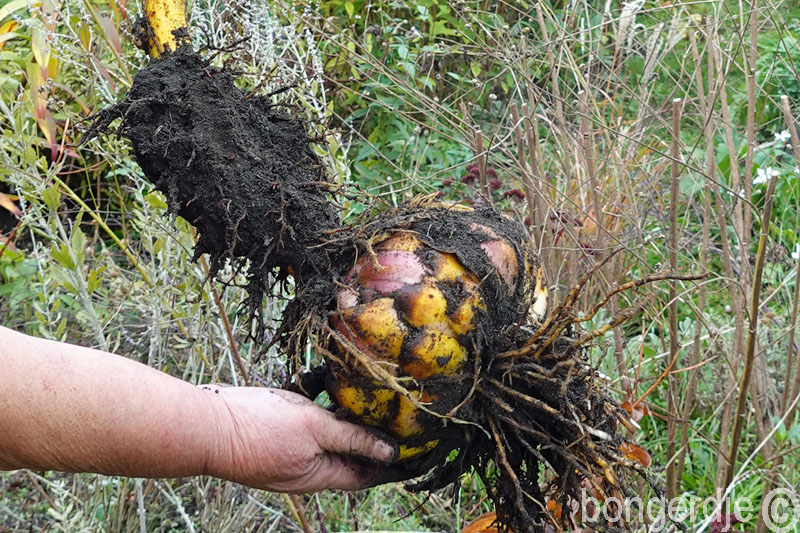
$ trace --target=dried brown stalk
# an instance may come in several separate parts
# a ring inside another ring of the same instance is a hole
[[[596,225],[597,236],[596,237],[596,252],[601,258],[605,255],[604,250],[605,246],[604,237],[605,237],[603,220],[603,213],[600,188],[596,173],[596,159],[592,128],[591,126],[588,94],[584,89],[578,93],[579,100],[580,126],[583,152],[591,190],[592,206],[594,212],[592,217]]]
[[[741,435],[748,412],[747,398],[754,358],[758,324],[761,283],[764,266],[772,207],[777,179],[772,178],[769,182],[765,196],[765,206],[762,214],[761,225],[755,264],[753,286],[750,301],[750,316],[748,332],[748,339],[744,363],[744,368],[739,385],[739,393],[731,438],[731,445],[729,455],[730,461],[726,471],[725,484],[726,488],[732,482]]]
[[[551,79],[551,83],[555,106],[555,116],[559,129],[558,139],[561,145],[561,152],[563,156],[563,166],[566,177],[572,176],[571,162],[568,147],[569,146],[567,125],[564,113],[564,99],[561,93],[560,69],[553,52],[553,46],[550,46],[550,40],[542,11],[541,5],[537,2],[535,6],[540,29],[545,43],[547,43],[546,52]],[[563,26],[565,32],[566,30],[566,25]]]
[[[698,290],[694,340],[689,362],[690,371],[685,391],[681,417],[681,430],[680,445],[676,465],[676,478],[681,481],[685,462],[685,458],[688,448],[689,421],[694,404],[701,344],[701,336],[704,325],[704,319],[700,310],[704,309],[706,300],[705,284],[700,284]],[[705,122],[703,127],[706,149],[706,170],[710,179],[705,180],[704,189],[702,243],[700,250],[700,264],[702,272],[708,269],[708,252],[710,237],[710,224],[711,214],[710,210],[711,190],[709,182],[716,179],[716,163],[714,152],[713,126],[711,125],[707,101],[713,100],[711,94],[706,98],[702,72],[699,67],[695,71],[695,80],[698,97],[700,112]],[[698,50],[696,36],[694,31],[690,31],[689,35],[692,54],[695,64],[699,66],[701,60]],[[709,66],[709,76],[712,72],[711,57],[707,53]],[[708,91],[712,89],[709,83]]]
[[[527,106],[527,104],[522,104],[522,125],[525,136],[529,160],[530,176],[530,182],[526,184],[526,188],[530,186],[530,191],[526,191],[526,194],[530,194],[534,201],[534,207],[531,220],[532,226],[537,229],[538,234],[538,242],[543,246],[543,240],[545,232],[544,223],[544,207],[546,204],[543,193],[543,189],[539,173],[538,154],[537,156],[538,145],[535,132],[536,130],[534,111]]]
[[[730,246],[730,238],[728,233],[726,215],[728,207],[721,194],[719,182],[709,177],[715,200],[722,251],[723,269],[725,274],[734,312],[735,326],[733,349],[733,361],[734,367],[741,352],[743,344],[744,320],[744,304],[740,286],[734,273],[733,255]],[[727,71],[723,69],[718,54],[716,39],[719,39],[711,24],[707,38],[710,57],[713,65],[709,70],[709,76],[716,74],[715,81],[714,100],[710,101],[708,108],[709,115],[708,119],[711,123],[715,123],[715,114],[713,108],[713,102],[718,99],[724,100],[726,96],[722,93],[724,79],[727,75]],[[724,449],[729,438],[732,412],[732,405],[730,400],[726,400],[722,411],[719,434],[720,450]],[[725,473],[730,462],[729,458],[724,452],[718,454],[716,487],[723,488],[725,484]],[[735,386],[735,375],[729,375],[725,388],[730,389]],[[736,172],[732,163],[732,176]],[[738,188],[733,192],[738,195]]]
[[[678,222],[679,178],[681,173],[680,154],[680,129],[682,105],[682,99],[673,99],[672,105],[671,194],[669,216],[670,232],[669,255],[670,268],[672,272],[678,272]],[[669,420],[667,424],[667,497],[670,501],[678,493],[678,481],[675,475],[675,464],[677,422],[675,416],[677,412],[678,379],[670,374],[668,379],[667,394]],[[671,280],[669,288],[669,306],[668,310],[671,358],[673,362],[677,362],[680,349],[677,309],[678,290],[676,280]]]
[[[478,159],[479,176],[481,191],[487,202],[491,203],[491,196],[488,182],[487,171],[487,161],[488,155],[483,146],[484,142],[483,132],[480,129],[476,128],[474,133],[473,148],[475,155]]]
[[[237,342],[233,333],[232,328],[219,292],[215,284],[211,284],[212,293],[220,315],[224,325],[231,352],[246,386],[250,386],[250,377],[243,359],[239,351]],[[207,279],[209,275],[209,267],[205,256],[201,256],[200,260]]]
[[[795,277],[795,289],[793,299],[793,304],[789,327],[789,335],[787,351],[787,367],[785,379],[783,405],[785,411],[800,393],[800,356],[794,353],[794,346],[798,315],[798,304],[800,300],[800,257],[797,258]],[[796,161],[800,161],[800,141],[787,96],[783,94],[781,101],[785,124],[791,135],[793,154]],[[787,417],[787,427],[791,427],[794,416],[794,407]],[[794,362],[795,366],[793,384],[789,387],[791,368]],[[793,355],[797,360],[793,362]],[[790,395],[786,395],[791,388]]]

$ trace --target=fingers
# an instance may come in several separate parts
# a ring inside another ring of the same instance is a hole
[[[380,439],[366,430],[353,424],[337,419],[333,414],[321,409],[317,416],[312,417],[310,421],[311,431],[319,446],[324,450],[348,456],[361,456],[382,463],[389,463],[394,459],[396,451],[393,445]]]
[[[344,490],[358,490],[386,483],[408,479],[413,476],[401,468],[384,466],[351,457],[347,457],[333,453],[326,453],[318,457],[317,463],[310,473],[302,479],[298,479],[286,488],[286,492],[295,492],[299,493],[312,492],[325,489]]]

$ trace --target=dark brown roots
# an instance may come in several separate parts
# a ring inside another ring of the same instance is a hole
[[[505,336],[506,350],[484,352],[473,373],[457,378],[437,377],[416,382],[413,390],[459,390],[460,397],[448,397],[442,404],[421,405],[429,431],[409,445],[418,445],[435,439],[441,442],[431,453],[404,465],[409,478],[427,474],[409,486],[414,490],[436,490],[457,481],[460,475],[473,470],[482,478],[504,527],[517,533],[537,533],[566,530],[582,523],[575,509],[584,494],[600,502],[634,496],[629,488],[634,477],[645,479],[659,497],[660,489],[648,476],[649,455],[626,435],[623,428],[633,429],[629,414],[612,398],[585,359],[586,345],[596,337],[642,312],[639,306],[624,311],[595,332],[579,335],[575,326],[597,312],[610,295],[663,279],[697,279],[702,276],[676,276],[664,273],[636,280],[615,289],[587,316],[579,319],[571,311],[582,289],[596,269],[588,273],[536,330],[525,326],[514,329],[514,339]],[[328,351],[329,342],[315,343],[331,364],[358,369],[401,393],[407,392],[402,382],[353,349],[344,354]],[[324,316],[306,323],[317,340],[336,335]],[[599,531],[627,531],[629,525],[619,521],[613,524],[591,523]],[[325,381],[324,370],[314,375],[318,393]]]
[[[312,341],[331,364],[370,366],[366,360],[345,361],[329,345],[336,333],[328,321],[337,287],[359,253],[370,253],[370,243],[379,233],[403,227],[414,231],[436,249],[451,252],[486,285],[485,299],[492,312],[474,338],[476,358],[473,371],[457,378],[434,378],[417,386],[456,391],[437,405],[418,405],[432,423],[424,439],[440,438],[443,443],[432,453],[406,465],[409,478],[428,472],[414,487],[419,490],[441,488],[473,468],[485,482],[503,524],[518,533],[543,533],[546,523],[557,529],[570,523],[569,507],[584,488],[600,499],[625,493],[627,472],[645,476],[644,467],[629,456],[633,445],[618,432],[619,423],[627,424],[627,414],[606,393],[585,361],[582,347],[597,334],[578,336],[571,325],[578,321],[570,312],[585,280],[548,317],[539,329],[527,329],[518,306],[531,304],[524,290],[509,296],[482,253],[470,224],[470,217],[520,246],[528,238],[520,224],[510,225],[494,209],[479,209],[461,219],[436,216],[430,202],[417,202],[376,219],[357,221],[351,228],[342,228],[330,192],[332,187],[312,150],[304,123],[258,97],[250,97],[235,87],[230,71],[214,69],[190,50],[181,50],[152,63],[137,75],[127,98],[100,116],[89,134],[105,130],[114,118],[122,118],[122,133],[132,141],[136,158],[146,175],[166,197],[172,213],[182,216],[200,231],[195,255],[210,254],[212,276],[229,260],[236,270],[247,267],[250,314],[261,324],[261,303],[273,284],[291,275],[295,278],[296,294],[275,337],[287,353],[298,353]],[[298,388],[313,397],[325,378],[323,371]],[[403,383],[374,370],[391,388],[408,393]],[[552,471],[551,490],[542,490],[543,470]],[[636,308],[614,319],[608,329],[639,312]]]
[[[581,501],[581,490],[599,501],[629,495],[630,473],[648,479],[645,467],[625,452],[639,447],[620,433],[620,421],[627,425],[629,416],[595,379],[595,373],[587,364],[576,336],[567,329],[535,356],[549,336],[540,334],[541,342],[524,348],[524,354],[500,355],[484,362],[472,377],[450,383],[446,378],[431,378],[416,385],[431,390],[467,390],[466,396],[438,404],[420,406],[432,413],[424,418],[431,429],[419,438],[425,441],[440,440],[439,446],[421,458],[403,465],[409,478],[426,475],[408,486],[415,491],[436,490],[457,482],[461,475],[474,470],[483,481],[504,526],[516,533],[541,533],[571,527],[578,519],[570,512],[575,502]],[[324,367],[302,377],[296,390],[314,397],[324,386],[327,371]],[[401,392],[404,386],[392,377],[379,372],[372,375]],[[335,334],[324,321],[318,321],[316,337]],[[618,529],[605,525],[607,531],[625,531],[624,524],[615,524]],[[371,363],[350,361],[348,367]]]

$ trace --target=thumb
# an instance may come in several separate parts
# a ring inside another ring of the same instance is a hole
[[[354,424],[337,419],[331,412],[323,411],[313,419],[311,430],[319,446],[326,451],[351,456],[349,455],[361,456],[382,463],[390,463],[396,455],[395,446],[377,437],[365,429]]]

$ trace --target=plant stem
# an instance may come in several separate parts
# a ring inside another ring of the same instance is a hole
[[[671,176],[670,221],[669,263],[671,272],[675,274],[678,270],[677,252],[678,248],[678,221],[679,177],[681,172],[680,155],[680,129],[682,101],[679,97],[672,101],[672,152]],[[667,381],[668,420],[667,425],[667,497],[669,501],[677,495],[678,481],[675,475],[675,463],[677,423],[676,419],[677,411],[677,404],[676,400],[678,379],[670,374]],[[677,281],[671,279],[669,287],[669,307],[668,311],[669,323],[671,360],[677,361],[680,348],[678,326]]]
[[[698,289],[695,329],[695,334],[689,364],[690,371],[684,396],[681,419],[681,432],[679,454],[676,463],[676,478],[681,481],[683,473],[688,446],[689,422],[694,405],[696,384],[699,370],[697,366],[700,358],[701,342],[701,337],[705,321],[702,314],[706,304],[705,284],[700,284]],[[706,171],[711,180],[716,179],[716,162],[714,154],[713,129],[710,122],[708,103],[711,99],[711,93],[706,97],[701,68],[696,68],[695,80],[700,111],[704,121],[703,132],[706,143]],[[711,199],[711,190],[708,178],[704,183],[702,243],[700,249],[700,264],[702,273],[708,270],[708,252],[710,239]],[[701,60],[694,31],[690,31],[689,35],[692,55],[696,65],[700,65]],[[710,71],[711,59],[707,53]],[[712,89],[709,84],[708,91]]]
[[[251,381],[246,366],[238,348],[238,344],[233,334],[232,328],[229,320],[220,294],[217,288],[212,282],[211,288],[213,296],[219,312],[220,317],[223,321],[231,352],[241,373],[246,386],[251,386]],[[204,270],[206,277],[209,277],[209,268],[205,256],[201,256],[200,260]]]
[[[530,233],[534,243],[534,247],[538,248],[541,255],[543,245],[542,241],[543,229],[538,227],[536,223],[536,198],[534,188],[534,180],[531,169],[528,164],[524,155],[525,151],[526,143],[516,102],[512,102],[509,107],[517,144],[517,163],[524,176],[523,181],[523,187],[526,198],[526,204],[529,221],[531,222]],[[549,262],[545,261],[546,270]]]
[[[718,180],[709,178],[714,194],[722,251],[723,267],[732,303],[735,321],[735,328],[732,354],[735,356],[730,366],[735,366],[743,345],[744,317],[744,305],[740,287],[733,269],[733,254],[731,248],[726,215],[729,206],[723,199]],[[717,99],[724,99],[724,79],[728,72],[722,68],[717,41],[718,37],[715,31],[713,23],[709,22],[709,34],[707,38],[708,53],[711,61],[709,67],[709,79],[715,79],[714,98],[709,101],[708,108],[709,116],[708,120],[710,124],[715,124],[714,103]],[[731,424],[732,408],[731,401],[726,399],[721,416],[719,434],[719,446],[720,450],[724,449],[728,441]],[[718,454],[716,487],[724,488],[725,475],[731,460],[723,453]],[[735,373],[729,374],[724,387],[729,389],[735,386]],[[732,165],[732,178],[736,167]],[[737,189],[734,193],[739,194]],[[709,81],[709,92],[711,84]],[[727,109],[726,104],[722,105]]]
[[[605,251],[603,218],[603,214],[600,189],[596,174],[596,165],[594,144],[590,118],[588,94],[585,90],[581,90],[578,94],[579,99],[580,125],[584,156],[591,189],[593,217],[596,227],[597,234],[596,239],[596,256],[599,261],[605,256]]]
[[[793,353],[798,316],[798,305],[800,298],[800,257],[797,258],[795,277],[795,286],[792,311],[789,328],[789,337],[787,351],[787,367],[785,379],[783,403],[785,411],[793,400],[800,392],[800,357]],[[785,123],[791,135],[793,155],[796,161],[800,162],[800,141],[787,96],[783,94],[781,101]],[[794,405],[793,403],[786,420],[787,429],[791,427],[794,417]],[[789,386],[791,369],[794,355],[795,361],[794,379],[790,388]],[[791,387],[791,393],[787,395]]]
[[[765,198],[765,205],[762,215],[761,224],[751,297],[747,346],[745,356],[745,365],[739,385],[739,393],[731,440],[728,467],[726,471],[725,482],[726,487],[732,482],[741,435],[748,410],[747,403],[747,398],[754,358],[755,346],[757,334],[761,283],[765,260],[771,213],[777,179],[773,178],[769,180]]]

